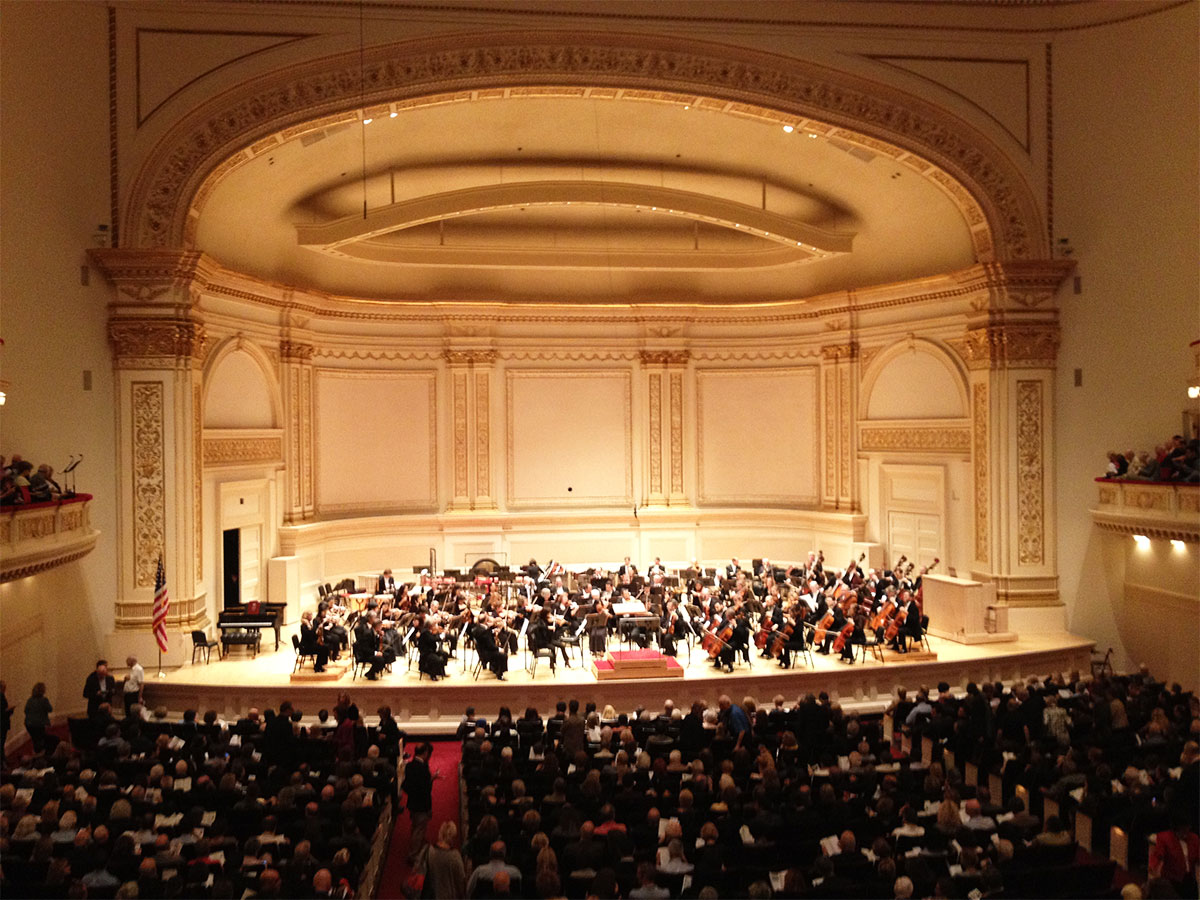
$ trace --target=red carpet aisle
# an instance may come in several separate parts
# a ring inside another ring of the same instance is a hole
[[[459,765],[461,757],[461,742],[455,739],[431,741],[433,749],[429,767],[441,776],[434,781],[432,796],[433,805],[432,818],[426,835],[430,841],[436,840],[437,832],[442,823],[449,819],[459,825],[461,838],[459,779]],[[406,811],[397,817],[378,895],[381,900],[393,900],[403,897],[403,885],[410,872],[407,860],[410,836],[410,817]]]

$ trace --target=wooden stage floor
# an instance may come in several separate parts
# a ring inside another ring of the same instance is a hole
[[[697,699],[712,703],[722,693],[738,699],[750,696],[767,705],[777,693],[792,701],[805,694],[824,691],[847,708],[878,708],[898,688],[914,689],[943,681],[960,688],[969,682],[1002,681],[1059,672],[1088,671],[1093,641],[1064,632],[1026,635],[1010,642],[970,645],[929,637],[935,660],[891,656],[885,664],[872,659],[851,665],[831,656],[814,654],[812,668],[802,662],[789,671],[754,654],[751,667],[741,662],[730,675],[713,669],[698,647],[690,663],[685,649],[678,656],[685,669],[684,678],[597,680],[590,666],[566,669],[560,664],[554,675],[542,659],[533,678],[525,669],[525,654],[511,658],[509,675],[502,682],[485,670],[475,681],[460,660],[450,660],[447,678],[436,683],[418,677],[415,662],[410,672],[403,657],[376,682],[351,677],[349,670],[338,680],[292,682],[294,660],[288,627],[277,652],[264,634],[264,651],[255,659],[239,647],[226,659],[185,665],[158,678],[152,669],[147,672],[145,695],[149,706],[165,705],[170,711],[215,709],[227,718],[252,706],[266,708],[288,698],[307,716],[334,705],[338,693],[346,689],[371,721],[377,708],[386,704],[408,730],[434,732],[454,727],[466,706],[473,705],[480,715],[492,717],[501,704],[510,707],[516,716],[531,705],[547,716],[558,699],[576,698],[614,706],[619,712],[658,707],[668,698],[683,706]]]

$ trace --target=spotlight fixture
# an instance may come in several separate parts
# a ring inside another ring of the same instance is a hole
[[[1187,549],[1184,541],[1176,539],[1171,539],[1171,545],[1174,551],[1179,552],[1183,552]]]
[[[1148,536],[1134,533],[1133,538],[1138,549],[1143,550],[1148,549],[1150,545],[1150,540]]]

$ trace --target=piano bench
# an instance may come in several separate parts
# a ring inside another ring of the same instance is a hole
[[[231,646],[248,646],[251,650],[255,659],[261,644],[261,632],[257,629],[249,629],[244,631],[231,631],[223,632],[221,636],[222,652],[222,658],[228,655]]]

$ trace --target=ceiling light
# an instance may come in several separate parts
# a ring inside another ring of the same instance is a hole
[[[1181,552],[1185,551],[1186,547],[1185,542],[1181,540],[1176,539],[1172,539],[1171,543],[1173,550],[1177,552]]]
[[[788,124],[783,126],[784,133],[792,133],[794,130],[794,126]]]
[[[812,139],[817,139],[818,135],[814,133],[810,133],[809,132],[808,137]]]
[[[1148,549],[1150,545],[1150,540],[1148,536],[1134,533],[1133,538],[1138,549],[1143,550]]]
[[[389,118],[396,118],[398,115],[398,113],[394,111],[392,113],[391,111]]]
[[[366,118],[362,120],[364,125],[368,125],[372,123],[374,119],[370,118]]]
[[[1194,385],[1188,387],[1188,397],[1191,399],[1195,399],[1200,398],[1200,385]]]

